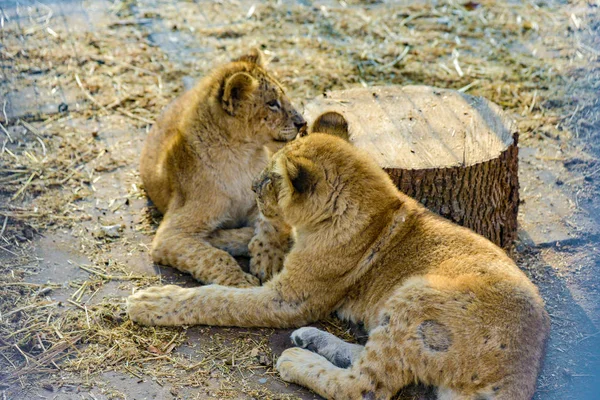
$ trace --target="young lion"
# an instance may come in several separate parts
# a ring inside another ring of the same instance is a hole
[[[435,215],[414,200],[399,192],[383,170],[344,140],[330,135],[312,134],[289,144],[277,153],[254,185],[260,209],[267,217],[278,215],[294,228],[295,244],[286,259],[283,271],[263,287],[243,289],[213,285],[189,289],[171,286],[141,290],[128,298],[128,312],[132,320],[149,325],[189,325],[198,324],[251,327],[280,327],[301,326],[318,320],[335,311],[340,318],[363,324],[370,333],[366,346],[345,343],[329,334],[313,328],[301,328],[291,335],[297,347],[284,351],[276,365],[284,380],[305,386],[328,399],[389,399],[404,386],[414,382],[437,386],[439,399],[504,400],[528,399],[532,397],[549,327],[549,318],[536,288],[503,251],[484,238]]]
[[[251,286],[260,283],[257,278],[242,271],[232,256],[247,254],[249,241],[257,230],[253,248],[250,271],[263,280],[267,279],[280,269],[287,240],[286,234],[259,217],[251,189],[252,179],[258,175],[268,162],[266,147],[271,151],[276,151],[306,128],[306,122],[292,106],[278,81],[265,70],[262,53],[254,48],[251,53],[218,68],[170,105],[157,121],[148,136],[141,157],[141,176],[149,196],[164,216],[152,245],[153,262],[169,265],[189,273],[201,282],[237,286]],[[261,252],[259,244],[277,242],[272,253]]]

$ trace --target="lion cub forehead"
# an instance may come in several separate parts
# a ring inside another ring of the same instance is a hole
[[[286,165],[286,160],[292,161],[298,159],[303,159],[308,160],[317,164],[329,163],[329,161],[340,163],[352,162],[351,160],[357,158],[356,150],[344,140],[338,137],[327,134],[316,133],[295,140],[289,143],[282,149],[273,156],[272,171],[281,175],[287,174]]]
[[[313,153],[316,159],[330,156],[332,154],[343,154],[342,160],[348,158],[348,157],[353,158],[357,156],[357,149],[345,140],[337,136],[325,133],[312,133],[294,142],[300,150],[300,146],[305,154]]]
[[[264,73],[260,80],[261,80],[261,84],[268,88],[272,87],[275,91],[278,94],[282,95],[286,92],[285,91],[283,87],[276,78],[272,76],[272,75],[265,71],[264,72]]]
[[[249,64],[244,68],[245,72],[250,74],[259,81],[259,85],[263,88],[268,88],[272,87],[276,90],[282,92],[280,93],[285,93],[285,90],[277,78],[264,68],[260,66],[256,65]]]

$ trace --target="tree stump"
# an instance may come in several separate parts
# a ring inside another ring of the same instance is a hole
[[[423,86],[387,86],[328,92],[307,104],[305,110],[307,120],[311,122],[324,112],[332,110],[343,115],[347,122],[351,142],[368,153],[384,168],[401,191],[418,200],[431,210],[486,237],[501,247],[509,249],[516,236],[518,203],[518,134],[514,122],[496,105],[485,99],[464,94],[457,91]]]

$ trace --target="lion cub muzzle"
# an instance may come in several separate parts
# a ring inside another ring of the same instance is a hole
[[[298,112],[294,110],[292,118],[295,127],[296,127],[297,132],[301,137],[306,132],[307,128],[307,122]]]
[[[290,126],[284,129],[280,132],[279,137],[275,139],[275,141],[282,142],[288,142],[295,139],[298,137],[302,137],[307,130],[307,123],[306,121],[299,112],[292,108],[292,109],[285,114],[288,116],[291,114],[291,120],[293,127]]]

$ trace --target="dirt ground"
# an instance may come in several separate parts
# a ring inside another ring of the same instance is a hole
[[[289,344],[289,331],[210,328],[206,327],[144,328],[130,324],[124,313],[124,299],[134,288],[164,283],[196,285],[190,278],[151,263],[148,250],[160,217],[146,199],[137,170],[139,153],[146,133],[160,110],[189,84],[211,69],[253,46],[261,46],[297,107],[326,90],[386,84],[423,84],[457,89],[495,101],[514,115],[520,131],[520,231],[514,254],[519,264],[541,290],[552,318],[552,331],[535,399],[559,400],[599,399],[600,381],[600,1],[295,1],[39,0],[0,0],[0,392],[3,399],[207,399],[317,399],[316,394],[279,380],[272,363]],[[433,399],[431,389],[412,387],[399,396],[408,399]],[[320,325],[350,339],[352,330],[332,318]]]

